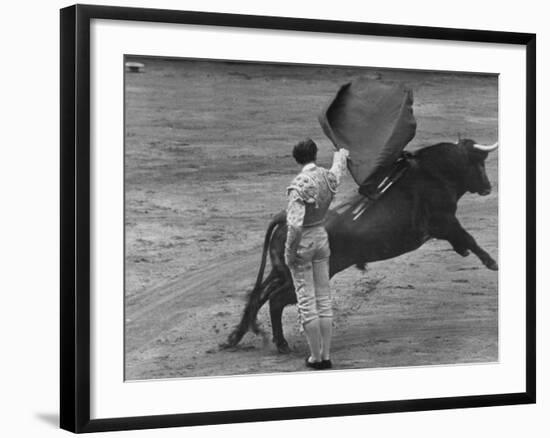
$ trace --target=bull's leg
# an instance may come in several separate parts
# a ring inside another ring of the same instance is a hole
[[[473,236],[472,236],[463,228],[458,220],[454,216],[452,219],[448,219],[444,235],[440,237],[434,234],[434,237],[441,238],[448,240],[456,252],[463,256],[468,255],[468,251],[472,251],[488,269],[494,270],[498,270],[498,265],[494,259],[483,249],[479,246]]]
[[[460,246],[470,250],[475,254],[488,269],[494,270],[498,270],[498,265],[494,259],[483,249],[479,246],[474,238],[465,230],[459,225],[460,229],[455,230],[455,233],[448,239],[454,247]]]
[[[279,280],[276,272],[272,271],[264,281],[259,288],[251,292],[246,305],[240,322],[229,335],[226,343],[221,346],[225,348],[237,345],[251,326],[256,334],[260,332],[257,326],[256,319],[257,314],[261,307],[267,300],[270,294],[274,289],[276,287]]]
[[[290,283],[287,283],[271,295],[269,305],[273,336],[273,340],[279,352],[287,355],[290,351],[289,345],[284,337],[282,325],[282,314],[284,309],[287,305],[296,303],[296,296]]]
[[[281,283],[281,279],[277,277],[273,277],[275,278],[267,284],[263,289],[261,294],[258,300],[256,311],[256,315],[251,323],[251,327],[252,331],[256,334],[265,334],[259,327],[257,321],[257,314],[261,307],[265,304],[272,294],[277,292],[280,288]]]

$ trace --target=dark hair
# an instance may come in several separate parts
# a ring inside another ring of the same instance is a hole
[[[293,151],[293,156],[298,163],[302,165],[315,161],[317,156],[317,147],[314,141],[309,138],[300,142],[294,146]]]

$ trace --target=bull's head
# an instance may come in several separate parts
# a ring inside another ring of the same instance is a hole
[[[491,184],[488,178],[485,167],[485,161],[489,153],[496,150],[498,147],[498,143],[491,145],[485,145],[477,144],[471,140],[462,140],[461,142],[467,151],[469,164],[465,182],[466,182],[466,191],[473,193],[477,193],[483,196],[488,195],[491,191]]]

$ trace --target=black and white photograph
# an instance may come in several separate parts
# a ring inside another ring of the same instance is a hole
[[[485,72],[438,71],[373,67],[255,62],[224,59],[171,58],[125,55],[124,60],[124,199],[124,377],[126,381],[302,372],[336,372],[340,370],[492,363],[499,362],[499,75]]]

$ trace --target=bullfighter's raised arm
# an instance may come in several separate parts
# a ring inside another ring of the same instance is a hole
[[[346,170],[347,164],[347,159],[349,155],[349,150],[342,148],[335,152],[333,158],[333,163],[329,171],[335,176],[336,180],[337,187],[341,182],[341,178]]]

